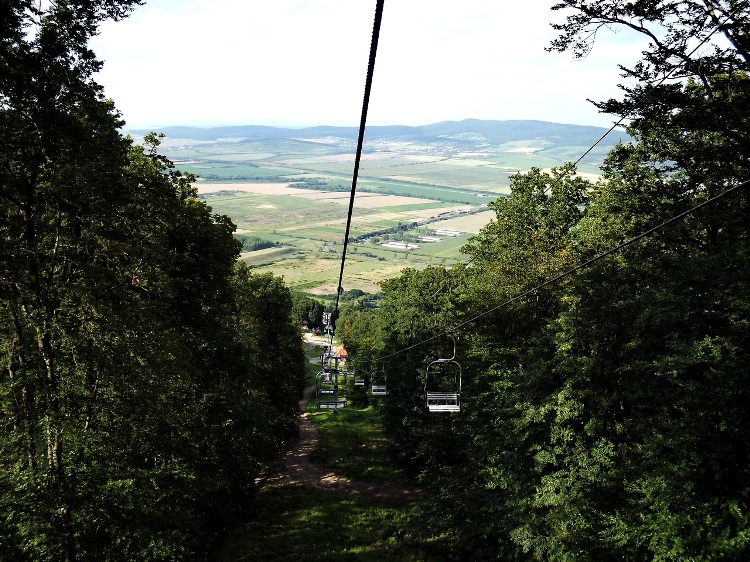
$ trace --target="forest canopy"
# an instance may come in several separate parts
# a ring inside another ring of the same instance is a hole
[[[746,560],[750,555],[750,258],[748,181],[750,177],[750,12],[747,2],[562,0],[552,8],[567,16],[549,49],[585,56],[595,45],[598,29],[626,27],[651,41],[639,64],[621,70],[629,82],[621,99],[597,101],[598,108],[626,124],[633,141],[612,150],[597,181],[584,179],[569,165],[515,175],[510,196],[490,203],[496,217],[463,250],[470,258],[462,267],[409,269],[383,283],[378,308],[354,293],[336,325],[354,368],[386,372],[388,394],[378,403],[395,461],[431,489],[422,520],[458,560]],[[320,324],[322,303],[291,293],[277,276],[260,275],[236,262],[242,245],[233,235],[234,225],[197,198],[191,176],[180,174],[159,152],[159,136],[148,135],[141,146],[121,134],[122,119],[93,77],[101,65],[87,45],[101,21],[125,18],[141,0],[0,0],[0,416],[0,559],[14,561],[207,560],[229,515],[253,500],[255,478],[296,436],[297,397],[305,375],[299,321]],[[427,366],[435,359],[451,357],[454,344],[461,375],[459,412],[429,413],[426,407]]]
[[[569,0],[554,7],[568,16],[551,48],[583,57],[594,48],[598,29],[625,27],[647,36],[651,42],[640,63],[622,72],[635,85],[624,88],[623,99],[597,102],[599,108],[627,124],[633,142],[616,147],[607,158],[600,181],[578,178],[571,166],[514,176],[511,196],[491,203],[496,218],[462,249],[470,258],[466,267],[407,270],[382,285],[384,298],[378,311],[353,311],[339,323],[339,332],[354,362],[388,372],[388,395],[381,408],[397,461],[437,491],[426,513],[431,529],[442,532],[456,558],[511,560],[745,560],[750,554],[750,344],[749,136],[750,132],[749,13],[747,2],[634,2]],[[459,413],[429,413],[425,407],[426,368],[432,360],[451,356],[454,338],[462,371]]]
[[[142,147],[118,132],[123,122],[92,76],[101,65],[86,45],[102,20],[124,18],[140,1],[130,0],[76,0],[51,2],[2,1],[0,7],[0,353],[0,560],[71,561],[205,559],[230,515],[253,497],[255,477],[296,435],[297,399],[304,377],[304,355],[290,293],[278,277],[255,274],[236,262],[241,244],[233,238],[234,224],[197,199],[189,176],[180,175],[158,152],[159,137],[149,134]]]

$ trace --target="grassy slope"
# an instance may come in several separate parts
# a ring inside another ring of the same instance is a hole
[[[447,556],[438,538],[425,537],[420,531],[419,508],[389,507],[361,497],[310,488],[269,489],[260,495],[254,513],[248,517],[249,521],[237,527],[229,537],[224,548],[216,557],[217,562],[296,561],[344,561],[377,562],[388,560],[399,562],[445,560]]]
[[[222,549],[214,556],[217,562],[283,561],[298,560],[316,561],[357,560],[362,562],[388,560],[403,562],[445,560],[447,554],[439,537],[432,537],[427,529],[421,528],[420,506],[392,506],[362,496],[300,486],[288,487],[268,487],[262,490],[251,513],[246,514],[229,533]],[[387,456],[386,441],[377,412],[372,407],[343,409],[339,414],[317,410],[311,401],[308,411],[321,436],[319,446],[310,458],[313,462],[356,480],[408,484],[408,478],[400,471],[395,469]],[[308,362],[308,383],[312,382],[319,366]],[[310,358],[320,356],[320,347],[307,352]]]

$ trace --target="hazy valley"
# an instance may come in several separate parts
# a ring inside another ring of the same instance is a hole
[[[510,176],[534,167],[547,169],[577,160],[608,131],[602,128],[531,121],[468,120],[419,126],[373,126],[366,129],[351,232],[344,287],[376,292],[380,280],[397,275],[405,266],[450,265],[463,259],[459,248],[495,216],[486,203],[509,193]],[[270,270],[282,276],[290,287],[321,296],[334,293],[338,277],[340,253],[345,229],[358,132],[356,127],[318,127],[291,129],[257,126],[229,126],[212,128],[168,127],[157,131],[165,135],[160,150],[183,171],[198,175],[197,189],[217,213],[229,215],[237,226],[237,235],[249,242],[241,258],[261,271]],[[587,154],[577,166],[580,174],[596,175],[606,153],[619,141],[629,139],[625,133],[616,129]],[[450,231],[450,235],[435,235],[435,229]],[[130,131],[135,136],[147,131]]]

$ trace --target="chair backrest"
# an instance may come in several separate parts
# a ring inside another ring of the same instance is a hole
[[[460,411],[461,377],[461,368],[459,363],[452,359],[439,359],[432,362],[427,366],[425,378],[425,401],[427,409],[431,412]]]
[[[387,394],[387,379],[385,371],[374,371],[371,375],[371,394],[374,396],[383,396]]]

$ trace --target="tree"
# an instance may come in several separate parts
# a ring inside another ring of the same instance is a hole
[[[293,312],[300,323],[305,320],[310,321],[310,327],[322,327],[324,306],[321,302],[302,293],[298,292],[292,292],[292,299]]]
[[[677,2],[655,1],[625,3],[613,1],[563,0],[552,9],[570,11],[566,23],[552,26],[562,32],[550,48],[559,51],[571,50],[576,57],[583,57],[594,47],[597,34],[603,28],[624,28],[641,35],[649,41],[642,60],[632,68],[621,67],[624,77],[637,81],[633,87],[620,86],[626,94],[623,100],[611,100],[594,103],[601,111],[617,115],[626,120],[650,153],[665,162],[672,162],[698,182],[721,166],[737,170],[741,179],[745,179],[750,169],[748,162],[750,110],[750,43],[746,1],[724,0],[713,2],[694,0]]]
[[[541,482],[533,499],[536,514],[522,532],[526,548],[533,548],[540,557],[576,552],[588,559],[700,558],[741,559],[747,556],[746,531],[747,465],[736,455],[750,440],[742,419],[746,414],[746,351],[741,343],[747,336],[748,231],[743,215],[747,210],[746,194],[739,193],[729,201],[721,201],[658,232],[646,242],[593,264],[573,280],[565,293],[566,306],[547,329],[546,350],[537,349],[525,375],[533,386],[544,380],[559,382],[529,402],[539,431],[548,426],[547,444],[537,443]],[[585,217],[574,231],[582,261],[705,200],[706,190],[686,190],[683,174],[666,174],[645,164],[643,145],[616,150],[607,164],[607,181],[598,186]]]
[[[149,135],[141,147],[119,133],[122,121],[91,76],[101,66],[86,45],[102,19],[125,17],[139,1],[2,2],[0,30],[0,328],[0,533],[4,560],[164,560],[204,558],[234,500],[245,500],[261,467],[291,435],[302,368],[299,333],[290,321],[291,303],[279,280],[252,277],[234,268],[240,245],[233,237],[234,225],[197,199],[189,177],[181,176],[158,151],[158,137]],[[279,340],[262,341],[253,329],[277,332]],[[239,329],[265,305],[264,319],[255,319],[250,330]],[[277,322],[272,331],[262,322]]]
[[[345,319],[341,334],[351,338],[357,355],[384,356],[390,393],[382,411],[397,457],[432,487],[434,500],[424,510],[432,530],[441,533],[453,556],[526,560],[743,559],[747,557],[748,449],[747,413],[748,317],[748,196],[742,190],[690,213],[642,241],[592,262],[589,266],[521,299],[512,298],[702,203],[737,180],[739,164],[724,160],[730,140],[715,142],[710,153],[698,133],[664,129],[663,138],[680,140],[669,149],[674,155],[703,151],[700,159],[717,159],[714,167],[689,167],[665,160],[666,150],[652,151],[655,136],[614,149],[605,164],[603,180],[594,185],[557,170],[551,176],[537,171],[514,178],[511,196],[492,204],[498,217],[463,249],[472,257],[469,267],[448,272],[435,267],[419,272],[409,270],[383,285],[385,295],[375,321],[365,320],[363,312]],[[465,372],[461,412],[453,417],[427,416],[420,401],[426,360],[441,355],[438,334],[452,326],[461,325],[460,361]]]
[[[514,382],[514,392],[501,394],[520,414],[503,428],[510,429],[513,441],[481,441],[495,451],[496,465],[485,464],[489,487],[510,491],[500,509],[485,503],[482,512],[501,512],[508,537],[534,559],[620,560],[625,559],[742,559],[747,556],[747,463],[736,455],[749,441],[743,424],[747,357],[741,343],[747,336],[747,194],[742,192],[705,208],[621,254],[605,258],[567,282],[554,315],[539,318]],[[605,165],[605,181],[591,191],[584,217],[571,230],[571,263],[580,263],[710,198],[747,177],[747,7],[738,3],[717,6],[728,47],[717,46],[709,56],[693,57],[692,49],[716,29],[708,4],[652,2],[624,4],[612,2],[562,2],[557,8],[575,8],[554,48],[585,54],[601,25],[624,25],[650,36],[652,45],[643,62],[625,74],[642,82],[626,92],[625,100],[597,104],[601,109],[632,119],[629,130],[638,142],[615,149]],[[522,465],[526,476],[512,469]],[[652,31],[662,25],[666,33]]]

